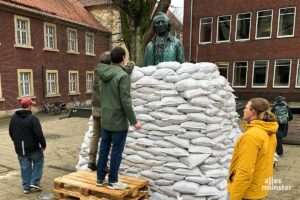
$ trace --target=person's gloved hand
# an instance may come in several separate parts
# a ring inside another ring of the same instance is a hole
[[[123,66],[125,67],[123,67],[126,72],[130,75],[132,72],[134,68],[135,64],[133,61],[129,61],[126,65]]]
[[[101,114],[101,108],[93,107],[92,108],[92,114],[93,118],[100,118]]]

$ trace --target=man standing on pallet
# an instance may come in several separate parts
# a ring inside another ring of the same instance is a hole
[[[141,123],[137,121],[132,107],[130,91],[130,76],[121,68],[124,64],[125,54],[125,50],[120,47],[116,47],[111,50],[111,57],[112,65],[103,65],[99,70],[99,75],[101,82],[100,95],[101,117],[101,136],[102,138],[100,146],[100,150],[97,169],[97,186],[102,186],[105,180],[108,157],[109,152],[112,144],[112,148],[110,162],[110,169],[107,188],[112,189],[126,189],[128,185],[118,181],[118,173],[120,165],[128,131],[128,121],[137,129],[141,129]]]
[[[41,191],[40,182],[42,177],[44,161],[44,155],[43,153],[46,148],[46,143],[41,126],[39,119],[33,115],[31,111],[32,105],[37,104],[29,98],[25,98],[20,101],[22,108],[16,111],[12,117],[10,121],[9,128],[9,134],[14,144],[20,165],[21,170],[22,182],[24,194],[28,194],[31,189],[37,191]]]

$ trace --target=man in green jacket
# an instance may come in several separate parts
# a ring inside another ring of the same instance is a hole
[[[102,138],[100,146],[100,151],[98,160],[97,177],[97,186],[102,186],[104,182],[107,171],[106,170],[108,156],[111,146],[112,146],[110,162],[110,170],[107,188],[112,189],[127,189],[127,185],[118,181],[118,173],[126,140],[129,125],[128,121],[137,129],[141,129],[141,123],[137,121],[132,107],[130,91],[130,76],[124,71],[122,67],[124,65],[125,51],[122,47],[116,47],[111,50],[111,57],[112,65],[107,65],[103,64],[99,71],[99,76],[101,81],[100,90],[101,123],[101,136]]]

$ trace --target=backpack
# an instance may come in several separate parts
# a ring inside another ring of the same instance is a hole
[[[277,119],[279,124],[287,124],[288,122],[289,117],[288,112],[287,106],[283,105],[281,106],[275,106],[275,113],[277,117]]]

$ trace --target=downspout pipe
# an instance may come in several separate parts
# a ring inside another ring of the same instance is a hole
[[[193,12],[193,0],[191,0],[190,15],[190,27],[189,42],[189,62],[191,62],[191,60],[192,54],[191,56],[192,48],[192,28]]]

